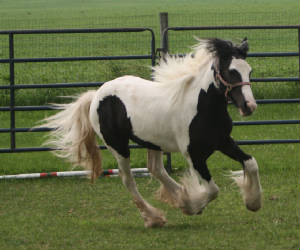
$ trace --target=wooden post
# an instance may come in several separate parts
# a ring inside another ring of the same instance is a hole
[[[160,44],[162,51],[162,56],[166,53],[168,52],[168,34],[167,32],[163,38],[163,33],[166,28],[168,28],[168,14],[167,12],[163,12],[159,14],[160,18],[160,39],[161,43]]]

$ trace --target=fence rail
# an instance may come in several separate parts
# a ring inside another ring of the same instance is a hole
[[[0,133],[10,133],[10,148],[0,148],[0,153],[38,152],[43,151],[50,151],[54,149],[38,147],[18,148],[16,145],[16,133],[41,132],[45,132],[51,130],[48,128],[16,128],[15,123],[15,111],[22,111],[53,110],[53,106],[43,105],[45,106],[15,106],[15,90],[22,89],[62,88],[79,87],[100,87],[104,82],[89,82],[67,83],[31,84],[15,84],[15,64],[25,63],[46,62],[88,61],[115,60],[138,60],[145,59],[150,60],[153,67],[157,58],[156,54],[155,39],[153,30],[149,28],[118,28],[116,29],[80,29],[46,30],[28,30],[0,31],[0,36],[4,35],[8,36],[8,40],[9,58],[0,59],[0,64],[9,64],[10,85],[0,85],[0,90],[9,90],[10,94],[10,105],[7,107],[0,107],[0,111],[6,112],[10,112],[10,128],[0,128]],[[14,43],[14,39],[15,35],[61,34],[96,33],[120,33],[141,32],[149,32],[151,37],[149,47],[151,53],[140,55],[104,56],[70,57],[53,57],[31,58],[15,58]],[[161,39],[162,51],[166,53],[169,49],[168,32],[199,30],[227,30],[250,29],[264,30],[269,29],[285,29],[296,30],[298,33],[298,52],[279,52],[273,53],[269,52],[255,53],[249,53],[249,57],[299,57],[299,73],[300,71],[300,26],[219,26],[211,27],[207,26],[197,27],[163,27]],[[268,120],[266,121],[251,121],[243,122],[235,121],[233,126],[258,125],[280,125],[299,124],[300,120]],[[253,145],[287,143],[300,143],[299,139],[287,139],[283,140],[258,140],[236,141],[241,145]],[[300,77],[273,77],[271,78],[256,78],[250,80],[253,82],[295,82],[300,81]],[[299,103],[299,98],[293,99],[277,99],[257,100],[257,103],[263,104],[276,103]],[[131,145],[131,148],[142,148],[137,145]],[[168,164],[170,164],[170,156],[168,156]],[[102,145],[100,148],[105,149]]]
[[[0,31],[0,36],[8,36],[8,42],[9,58],[0,59],[0,64],[9,64],[9,76],[10,85],[1,85],[0,90],[10,90],[10,105],[7,107],[0,107],[0,111],[8,111],[10,114],[10,128],[0,128],[0,133],[10,133],[10,148],[1,148],[0,153],[38,152],[43,151],[49,151],[54,149],[42,147],[36,148],[35,147],[21,148],[16,148],[16,132],[35,132],[50,131],[46,128],[42,129],[20,128],[16,128],[15,123],[15,111],[29,111],[54,110],[54,106],[15,106],[15,90],[20,89],[53,88],[90,87],[99,87],[104,83],[102,82],[63,83],[43,84],[15,84],[15,64],[23,63],[52,62],[88,61],[119,60],[137,60],[146,59],[151,60],[151,65],[154,66],[156,58],[155,51],[155,40],[154,31],[149,28],[110,28],[108,29],[64,29],[42,30],[22,30]],[[52,57],[30,58],[15,58],[14,39],[16,35],[29,35],[52,34],[76,34],[107,33],[139,33],[142,32],[149,32],[151,40],[150,38],[149,48],[150,54],[137,55],[107,56],[68,57]],[[139,145],[130,145],[130,148],[141,148]]]

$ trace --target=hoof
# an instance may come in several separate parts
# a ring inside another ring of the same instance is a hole
[[[258,211],[261,207],[261,201],[259,200],[254,202],[249,203],[251,202],[246,202],[246,208],[251,211],[254,212]]]
[[[187,209],[187,207],[183,207],[185,208],[181,208],[182,213],[189,216],[196,215],[201,215],[204,209],[200,209],[200,210],[196,212],[192,209],[191,208]]]
[[[203,211],[204,210],[200,210],[197,214],[197,215],[201,215]]]
[[[244,198],[245,204],[247,209],[254,212],[258,211],[262,206],[262,195],[260,190],[254,195],[249,195]]]
[[[144,224],[145,228],[156,228],[163,227],[166,223],[167,221],[165,217],[164,216],[162,217],[150,218],[146,218]]]
[[[246,205],[246,206],[249,211],[256,212],[262,207],[258,206],[260,207],[252,207],[248,205]]]
[[[189,210],[185,208],[181,208],[181,210],[183,214],[191,216],[195,214],[194,211]]]

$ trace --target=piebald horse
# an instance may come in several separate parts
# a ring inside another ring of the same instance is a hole
[[[241,163],[243,170],[232,172],[232,176],[241,190],[246,207],[253,212],[261,208],[261,188],[257,163],[254,157],[245,153],[239,148],[230,135],[232,130],[232,120],[227,112],[228,100],[232,101],[243,116],[249,115],[255,110],[257,106],[251,90],[250,79],[251,68],[245,60],[248,52],[248,43],[246,38],[238,46],[229,41],[214,38],[199,41],[191,53],[183,57],[166,56],[154,70],[153,77],[154,81],[150,81],[134,76],[124,76],[107,82],[97,90],[84,93],[71,103],[57,106],[61,111],[45,120],[43,125],[53,129],[47,144],[61,150],[55,151],[57,155],[67,159],[75,165],[81,165],[91,170],[92,181],[101,174],[101,157],[96,140],[97,134],[117,160],[121,179],[129,191],[144,220],[145,227],[162,226],[167,222],[163,212],[149,204],[140,194],[130,169],[130,159],[129,140],[148,148],[148,162],[147,166],[151,174],[160,181],[161,185],[159,192],[159,196],[161,200],[181,209],[184,213],[189,215],[200,214],[210,201],[216,199],[219,189],[208,170],[206,162],[208,158],[214,151],[218,150],[233,159]],[[163,152],[181,152],[189,164],[188,172],[179,183],[170,177],[163,166]]]

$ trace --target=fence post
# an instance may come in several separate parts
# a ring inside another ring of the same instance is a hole
[[[163,12],[159,14],[160,20],[160,39],[161,55],[163,59],[165,55],[168,51],[168,35],[166,32],[164,36],[164,32],[168,27],[168,14],[167,12]],[[172,172],[171,159],[171,153],[166,152],[165,154],[166,156],[166,162],[165,167],[168,173],[170,173]]]
[[[165,36],[163,36],[164,31],[167,27],[168,29],[168,14],[167,12],[163,12],[159,14],[160,18],[160,45],[162,49],[162,56],[164,56],[164,54],[168,52],[169,47],[168,46],[168,33],[165,34]]]

